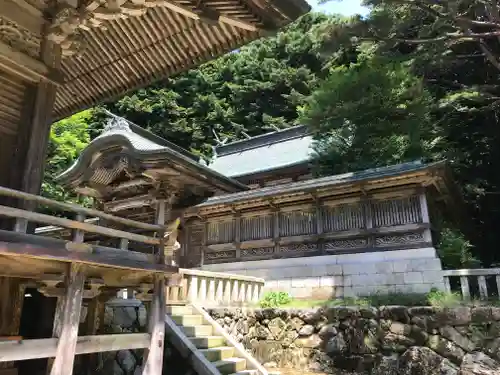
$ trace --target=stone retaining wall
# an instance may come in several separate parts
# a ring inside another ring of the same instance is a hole
[[[430,307],[413,307],[392,306],[383,308],[363,307],[341,307],[311,310],[262,309],[254,310],[230,309],[209,309],[210,314],[247,348],[255,357],[268,367],[291,368],[334,373],[334,368],[380,375],[475,375],[500,374],[500,308],[482,307],[471,308],[437,309]]]

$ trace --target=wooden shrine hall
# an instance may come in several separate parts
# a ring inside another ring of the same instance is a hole
[[[116,148],[89,163],[103,163],[91,175],[83,169],[70,170],[99,195],[107,203],[92,209],[54,201],[39,196],[51,123],[79,111],[201,64],[262,36],[275,32],[308,11],[310,7],[302,0],[10,0],[2,0],[0,8],[0,332],[0,375],[30,375],[35,374],[72,375],[75,355],[87,354],[89,363],[97,359],[93,353],[112,350],[146,348],[143,374],[156,375],[162,374],[165,300],[165,283],[175,284],[178,268],[165,258],[165,251],[174,241],[178,223],[174,211],[196,204],[219,191],[232,192],[241,188],[218,174],[200,169],[174,147],[170,147],[170,172],[163,175],[154,169],[155,159],[141,160],[139,151],[132,155],[119,155]],[[150,304],[149,332],[139,334],[95,335],[104,300],[121,288],[134,288],[137,296]],[[133,220],[118,214],[112,195],[102,187],[111,182],[121,187],[115,190],[123,204],[131,190],[147,187],[129,179],[135,168],[145,168],[152,173],[148,192],[153,198],[148,207],[151,221]],[[72,231],[71,238],[49,238],[35,234],[35,227],[49,224]],[[22,308],[29,290],[48,296],[54,305],[32,305]],[[89,316],[83,332],[78,330],[82,299],[89,300]],[[106,167],[106,157],[111,153],[118,157],[123,168],[112,173]],[[30,368],[24,360],[50,358]],[[89,364],[88,374],[93,373]]]

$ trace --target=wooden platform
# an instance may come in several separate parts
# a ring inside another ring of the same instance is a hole
[[[154,262],[154,255],[125,250],[103,247],[82,243],[77,243],[27,234],[4,231],[0,231],[0,276],[26,278],[36,280],[43,280],[49,275],[64,274],[67,264],[73,262],[85,265],[87,278],[102,278],[107,287],[123,288],[144,283],[153,284],[154,274],[163,273],[167,277],[177,273],[179,268]]]

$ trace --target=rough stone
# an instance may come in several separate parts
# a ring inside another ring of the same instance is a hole
[[[338,332],[336,327],[332,324],[327,324],[321,328],[318,334],[320,338],[324,339],[322,340],[327,340],[333,336],[335,336],[337,333]]]
[[[452,361],[453,363],[460,364],[462,360],[465,355],[465,351],[452,342],[441,337],[437,335],[430,335],[428,341],[427,346],[442,356]]]
[[[500,307],[492,307],[492,320],[496,321],[500,321]]]
[[[300,329],[304,324],[304,323],[300,318],[296,317],[295,317],[291,319],[291,325],[295,330],[299,331]]]
[[[455,308],[445,308],[441,310],[436,313],[436,318],[440,325],[450,325],[457,326],[466,325],[470,323],[472,318],[471,308],[467,307],[457,307]]]
[[[333,355],[342,354],[346,349],[347,348],[346,343],[344,337],[342,333],[338,333],[337,335],[333,337],[328,341],[326,345],[325,350],[328,354]]]
[[[476,352],[468,354],[464,357],[461,367],[459,375],[487,375],[500,374],[500,363],[485,354],[481,352]]]
[[[471,320],[473,323],[477,323],[482,324],[489,322],[492,320],[492,311],[491,307],[485,306],[480,306],[472,308],[471,313]]]
[[[128,350],[120,350],[117,354],[116,358],[120,366],[124,371],[126,374],[133,372],[135,368],[136,364],[136,360],[133,354]]]
[[[374,307],[368,306],[363,306],[359,308],[359,312],[362,318],[369,319],[379,318],[378,317],[378,309]]]
[[[307,324],[309,325],[303,325],[305,326],[301,327],[298,333],[299,333],[299,336],[309,336],[313,334],[314,332],[314,326]]]
[[[317,335],[310,335],[309,337],[296,339],[294,343],[297,347],[312,348],[317,348],[321,346],[322,342],[321,338]]]
[[[408,308],[408,314],[413,317],[418,316],[432,316],[436,313],[436,309],[435,307],[427,306],[420,306],[418,307],[412,307]]]
[[[458,368],[454,365],[440,356],[429,348],[421,347],[411,347],[401,355],[399,363],[399,370],[398,374],[403,375],[454,375],[458,374]]]
[[[380,360],[379,365],[375,367],[372,371],[371,375],[399,375],[399,357],[395,354],[388,356],[383,356]]]
[[[410,335],[411,331],[411,326],[406,324],[404,324],[397,322],[392,322],[390,327],[389,330],[392,333],[396,335]]]
[[[445,326],[440,329],[440,334],[445,338],[456,344],[458,346],[468,352],[475,350],[475,344],[469,339],[458,332],[454,327],[450,326]]]
[[[406,324],[410,323],[410,316],[409,316],[407,308],[404,306],[385,306],[380,309],[381,317],[385,319],[395,320]]]

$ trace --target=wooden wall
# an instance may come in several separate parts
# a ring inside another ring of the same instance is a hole
[[[430,234],[426,198],[423,193],[398,194],[392,197],[335,199],[265,209],[258,211],[237,212],[229,216],[213,216],[202,220],[198,219],[190,221],[186,226],[188,234],[196,231],[197,235],[189,234],[185,236],[184,253],[191,254],[190,266],[194,267],[203,264],[302,256],[312,256],[339,253],[379,251],[395,248],[408,248],[430,246],[432,241]]]

